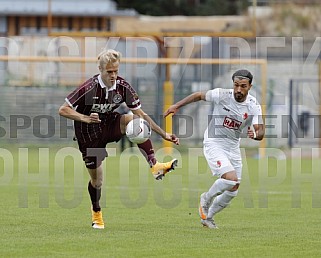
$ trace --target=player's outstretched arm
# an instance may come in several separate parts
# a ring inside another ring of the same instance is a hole
[[[184,106],[193,102],[196,102],[201,100],[205,100],[205,92],[196,92],[194,93],[193,93],[181,100],[169,107],[164,113],[164,117],[166,117],[170,114],[171,114],[175,115],[180,108]]]
[[[172,142],[177,145],[179,145],[179,138],[176,137],[176,135],[167,133],[154,122],[152,118],[141,109],[136,109],[138,110],[132,110],[133,113],[138,116],[146,120],[150,125],[152,130],[158,134],[164,139],[168,141]]]

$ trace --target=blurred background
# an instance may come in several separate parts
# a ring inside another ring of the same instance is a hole
[[[206,103],[199,103],[185,107],[170,123],[163,120],[162,113],[167,106],[195,91],[204,91],[217,87],[232,88],[231,76],[236,69],[246,68],[254,74],[252,94],[258,98],[266,114],[267,136],[262,146],[273,147],[320,147],[320,80],[321,24],[319,20],[321,13],[321,1],[305,0],[283,1],[273,0],[171,0],[146,1],[72,0],[0,0],[0,135],[2,143],[39,144],[60,144],[73,138],[72,122],[59,117],[58,110],[66,95],[85,80],[98,72],[96,58],[102,48],[115,48],[124,55],[119,73],[138,91],[144,109],[157,123],[178,135],[183,145],[190,146],[201,145],[204,131],[209,121],[211,106]],[[243,139],[242,146],[257,146],[256,142]],[[153,134],[154,140],[161,142],[160,138]]]

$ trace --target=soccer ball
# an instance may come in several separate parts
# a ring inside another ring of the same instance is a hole
[[[128,123],[126,127],[126,135],[131,142],[138,144],[140,144],[148,140],[151,136],[151,128],[148,122],[145,120],[141,118],[135,118]]]

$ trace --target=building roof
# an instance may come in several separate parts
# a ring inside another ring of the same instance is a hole
[[[45,16],[48,14],[49,2],[51,6],[51,11],[52,15],[59,16],[64,16],[68,15],[73,16],[98,16],[102,17],[109,16],[132,16],[137,15],[136,11],[132,9],[122,10],[117,10],[117,6],[114,1],[106,0],[27,0],[0,0],[0,16],[23,15],[36,15]]]

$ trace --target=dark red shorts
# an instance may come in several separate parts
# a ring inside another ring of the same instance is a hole
[[[76,134],[78,145],[81,152],[87,168],[95,169],[100,166],[102,162],[108,155],[106,148],[107,143],[119,141],[123,136],[120,129],[120,123],[121,115],[115,112],[110,114],[101,122],[100,126],[100,130],[96,131],[94,135],[87,136],[83,134],[78,137],[77,134],[80,134],[82,132],[76,131]]]

